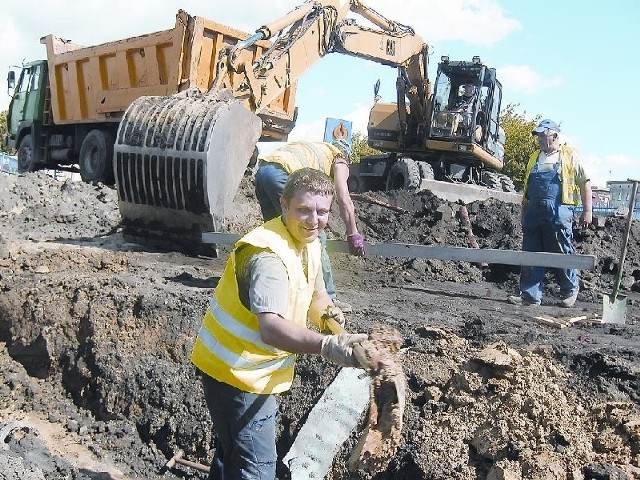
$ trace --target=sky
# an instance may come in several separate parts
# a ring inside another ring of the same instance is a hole
[[[588,4],[577,0],[539,0],[535,2],[516,0],[404,0],[398,3],[381,0],[362,0],[364,4],[388,18],[410,26],[429,46],[429,76],[434,81],[437,63],[443,54],[453,60],[467,60],[478,54],[486,65],[495,68],[503,89],[503,107],[511,103],[526,119],[550,118],[559,123],[562,130],[561,138],[577,150],[594,185],[604,187],[609,180],[640,179],[640,160],[635,141],[638,129],[636,121],[640,104],[632,85],[640,77],[640,63],[633,52],[640,43],[640,1],[621,0]],[[25,61],[45,58],[47,52],[38,40],[49,33],[86,46],[172,28],[179,9],[248,32],[254,32],[259,26],[277,19],[304,2],[296,0],[47,0],[23,0],[17,9],[0,9],[0,65],[7,71]],[[352,121],[354,130],[365,134],[369,109],[373,103],[373,85],[380,78],[382,101],[395,102],[395,69],[371,62],[335,53],[322,58],[300,79],[297,92],[298,121],[289,139],[323,140],[326,117]],[[0,93],[0,111],[7,109],[11,98],[5,88]],[[360,24],[369,25],[356,16]]]

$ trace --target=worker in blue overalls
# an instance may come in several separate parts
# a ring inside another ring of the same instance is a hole
[[[558,137],[560,132],[559,124],[546,118],[540,122],[531,134],[537,137],[539,148],[530,157],[525,174],[522,207],[523,251],[573,254],[573,229],[574,207],[582,201],[583,209],[580,220],[582,226],[588,226],[592,221],[592,196],[590,182],[574,151],[565,144],[560,145]],[[520,283],[520,296],[509,296],[510,303],[533,306],[541,305],[544,292],[543,283],[546,267],[523,266],[521,270]],[[560,306],[568,308],[572,307],[577,299],[579,288],[579,275],[576,269],[555,269],[560,287]]]

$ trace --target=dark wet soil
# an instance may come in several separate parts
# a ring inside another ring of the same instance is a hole
[[[581,292],[573,309],[556,307],[557,284],[549,274],[547,295],[541,307],[516,307],[505,300],[517,290],[518,266],[331,254],[339,297],[355,306],[347,318],[349,331],[365,332],[377,325],[391,326],[402,334],[401,358],[408,385],[401,445],[384,473],[347,472],[347,459],[361,432],[355,431],[339,449],[327,479],[640,479],[640,225],[633,223],[621,289],[628,299],[626,324],[576,323],[563,329],[542,323],[534,317],[599,319],[604,296],[613,288],[626,218],[599,219],[597,228],[575,232],[577,252],[597,256],[596,269],[582,272]],[[0,178],[0,478],[92,479],[127,478],[205,478],[201,472],[181,465],[166,469],[165,464],[179,448],[194,462],[209,463],[213,437],[198,378],[188,358],[210,292],[221,273],[225,257],[214,259],[152,250],[122,241],[115,191],[107,187],[61,182],[40,173]],[[369,195],[407,210],[407,214],[356,200],[360,228],[367,240],[469,247],[474,238],[480,248],[518,250],[522,238],[518,206],[490,200],[467,205],[471,233],[458,214],[460,206],[439,200],[429,193],[377,192]],[[277,451],[283,459],[309,413],[339,369],[312,356],[300,356],[293,390],[282,396]],[[247,177],[224,228],[242,232],[259,223],[259,211]],[[339,238],[344,232],[336,211],[330,224],[332,236]],[[290,478],[286,467],[280,464],[277,477]]]

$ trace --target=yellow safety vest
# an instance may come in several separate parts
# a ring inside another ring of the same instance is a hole
[[[285,170],[289,174],[299,169],[307,167],[319,170],[330,176],[334,158],[341,155],[340,149],[326,142],[292,142],[274,151],[261,159],[262,161],[281,165]]]
[[[576,181],[576,170],[573,158],[573,151],[567,144],[560,147],[559,159],[560,163],[560,178],[562,186],[562,194],[561,203],[569,205],[577,205],[581,203],[580,189]],[[527,202],[526,197],[529,177],[541,151],[537,150],[531,154],[527,167],[524,179],[523,202]]]
[[[240,246],[248,244],[261,248],[267,248],[276,254],[284,263],[289,279],[287,320],[306,328],[308,312],[314,292],[315,281],[320,269],[320,243],[318,239],[306,246],[308,263],[306,276],[297,250],[287,229],[278,217],[253,230],[238,241],[228,260],[205,315],[191,354],[191,362],[209,376],[247,392],[262,394],[279,393],[290,389],[293,380],[296,355],[270,346],[261,340],[257,315],[243,306],[240,300],[235,270],[236,264],[236,252]]]

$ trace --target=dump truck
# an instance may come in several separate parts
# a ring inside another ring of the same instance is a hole
[[[357,190],[375,187],[374,177],[382,175],[386,188],[414,188],[416,167],[420,179],[450,176],[473,184],[477,174],[460,174],[458,166],[472,165],[474,171],[502,168],[501,144],[505,141],[499,130],[500,85],[494,71],[472,62],[464,76],[486,84],[484,102],[486,121],[458,119],[433,97],[427,73],[428,45],[410,27],[390,20],[357,0],[309,0],[274,22],[263,25],[250,35],[180,11],[173,30],[82,48],[52,36],[44,38],[49,58],[40,64],[40,72],[23,70],[12,105],[8,144],[17,146],[21,171],[31,171],[43,165],[77,163],[84,181],[115,180],[125,238],[135,242],[196,253],[211,246],[202,244],[202,232],[217,231],[246,169],[255,154],[258,140],[286,140],[296,120],[295,93],[297,82],[309,68],[329,53],[346,54],[398,69],[396,103],[374,103],[369,129],[370,143],[386,155],[363,162],[351,173],[350,184]],[[24,118],[16,104],[22,101],[20,89],[39,81],[42,91],[32,102],[40,102],[40,121]],[[367,20],[367,25],[359,24],[355,15]],[[470,141],[472,129],[478,140]]]
[[[117,131],[125,111],[135,99],[145,96],[165,97],[195,88],[205,91],[210,88],[215,77],[219,51],[226,45],[231,45],[247,37],[245,33],[181,10],[176,15],[174,28],[88,47],[53,35],[42,37],[39,41],[46,46],[46,59],[25,63],[19,72],[13,70],[8,73],[8,87],[13,93],[7,117],[7,132],[4,144],[17,151],[19,173],[45,169],[78,171],[85,182],[114,183],[113,154]],[[282,88],[279,95],[258,114],[264,123],[260,139],[285,140],[295,121],[295,83]],[[265,41],[258,41],[241,55],[259,57],[272,43]]]

